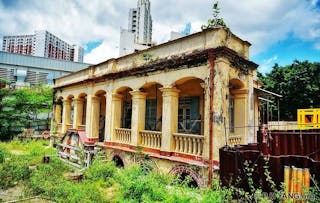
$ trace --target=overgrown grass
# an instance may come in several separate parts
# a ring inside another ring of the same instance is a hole
[[[54,154],[54,150],[48,146],[48,143],[43,141],[27,141],[23,142],[17,141],[13,141],[9,143],[0,143],[0,188],[3,189],[17,185],[21,181],[26,180],[30,178],[31,172],[30,166],[35,165],[41,163],[43,155],[50,155]]]
[[[147,170],[139,165],[132,165],[123,169],[116,168],[113,162],[96,159],[88,170],[83,173],[83,179],[79,182],[68,179],[68,173],[75,173],[74,169],[65,164],[55,156],[55,150],[49,147],[47,141],[21,141],[16,140],[6,143],[0,143],[0,181],[1,189],[6,189],[19,184],[24,186],[24,190],[25,196],[38,196],[58,202],[126,202],[130,203],[149,202],[178,202],[222,202],[229,198],[227,190],[217,189],[213,191],[206,189],[196,189],[187,187],[188,182],[182,183],[167,175],[156,172],[151,170]],[[42,159],[44,155],[51,155],[50,162],[46,164],[42,163]]]
[[[146,170],[138,164],[119,169],[114,164],[112,160],[107,161],[96,159],[88,170],[84,172],[82,181],[77,181],[71,180],[68,175],[71,173],[76,173],[75,169],[68,166],[55,156],[55,150],[49,147],[47,141],[15,141],[5,143],[0,143],[0,189],[5,189],[19,185],[24,186],[24,193],[25,197],[38,196],[57,202],[124,202],[128,203],[153,202],[176,203],[211,202],[228,202],[232,201],[233,195],[241,190],[237,188],[229,189],[221,188],[217,182],[213,182],[213,189],[201,189],[188,187],[188,179],[183,182],[158,171]],[[50,155],[50,162],[46,164],[41,162],[44,155]],[[266,198],[263,202],[270,202]],[[245,193],[244,197],[250,195]],[[248,199],[252,200],[251,195]]]

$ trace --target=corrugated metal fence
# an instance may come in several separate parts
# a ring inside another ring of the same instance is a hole
[[[249,189],[247,178],[246,166],[254,169],[252,175],[253,181],[256,186],[262,183],[264,191],[269,191],[270,187],[269,183],[266,180],[265,167],[268,167],[272,178],[278,188],[284,180],[284,167],[287,166],[299,168],[308,168],[313,179],[320,181],[320,131],[302,130],[304,131],[270,131],[265,134],[258,132],[258,143],[245,145],[238,145],[234,147],[230,147],[226,146],[220,149],[220,180],[223,186],[228,186],[232,185],[246,189]],[[313,183],[311,180],[311,186]]]

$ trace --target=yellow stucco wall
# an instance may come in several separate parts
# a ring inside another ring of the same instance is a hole
[[[201,65],[176,69],[157,71],[144,75],[122,77],[115,79],[103,79],[98,82],[85,82],[86,79],[97,78],[106,74],[132,69],[136,67],[147,63],[142,56],[147,53],[152,55],[152,60],[170,58],[175,55],[189,54],[200,50],[222,46],[230,48],[245,60],[249,58],[249,43],[240,39],[234,35],[230,35],[223,29],[210,29],[202,32],[139,52],[116,59],[112,59],[84,70],[56,79],[55,88],[55,99],[61,98],[65,99],[70,98],[86,98],[84,111],[86,116],[85,125],[86,135],[90,138],[97,138],[98,132],[96,123],[99,118],[98,114],[105,115],[105,124],[104,141],[111,142],[118,142],[115,129],[121,127],[122,103],[124,97],[132,101],[132,116],[130,133],[132,138],[126,143],[135,146],[140,145],[142,141],[139,132],[144,129],[145,100],[149,98],[155,98],[154,84],[158,85],[157,97],[161,99],[158,100],[157,118],[162,117],[162,137],[160,150],[173,152],[177,150],[173,134],[177,132],[178,125],[177,121],[178,115],[178,96],[199,96],[200,100],[199,110],[203,123],[200,137],[203,136],[203,148],[199,155],[205,159],[209,159],[209,153],[210,99],[209,95],[210,87],[210,62]],[[233,137],[238,136],[243,145],[254,138],[254,129],[249,127],[257,124],[257,98],[253,91],[253,81],[256,75],[254,68],[250,69],[246,72],[241,71],[239,67],[234,67],[227,57],[219,56],[214,62],[212,121],[213,127],[213,160],[218,161],[219,157],[218,150]],[[230,133],[229,127],[229,99],[231,95],[235,98],[235,112],[234,119],[235,129],[234,133]],[[176,135],[186,137],[184,142],[189,139],[198,139],[189,145],[189,151],[184,153],[195,155],[197,146],[201,138],[184,135]],[[160,167],[167,168],[168,161],[164,162],[160,159],[159,163],[163,163]],[[129,95],[125,97],[123,92],[126,88],[130,88]],[[63,107],[64,116],[68,114]]]

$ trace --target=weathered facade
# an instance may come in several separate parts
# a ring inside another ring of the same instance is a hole
[[[124,165],[129,164],[135,160],[137,150],[149,155],[151,161],[160,169],[175,174],[190,174],[198,185],[206,185],[212,176],[213,167],[218,166],[219,150],[225,143],[234,144],[253,142],[258,121],[258,98],[254,90],[254,85],[257,65],[249,61],[249,43],[221,28],[209,29],[132,54],[115,59],[111,59],[78,72],[56,79],[55,86],[55,111],[52,126],[53,131],[62,134],[69,129],[77,130],[81,135],[85,135],[87,143],[102,142],[105,149],[110,157]]]

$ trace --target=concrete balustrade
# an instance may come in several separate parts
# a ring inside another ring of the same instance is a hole
[[[184,153],[195,155],[199,155],[201,156],[203,152],[203,148],[204,136],[202,135],[183,134],[181,133],[174,133],[173,136],[174,138],[175,152]]]
[[[131,129],[120,128],[116,128],[115,131],[116,137],[116,141],[121,142],[119,143],[123,143],[130,144],[131,142]]]
[[[161,147],[162,132],[156,131],[152,131],[142,130],[144,131],[140,131],[141,141],[141,146],[152,148],[160,149]]]

